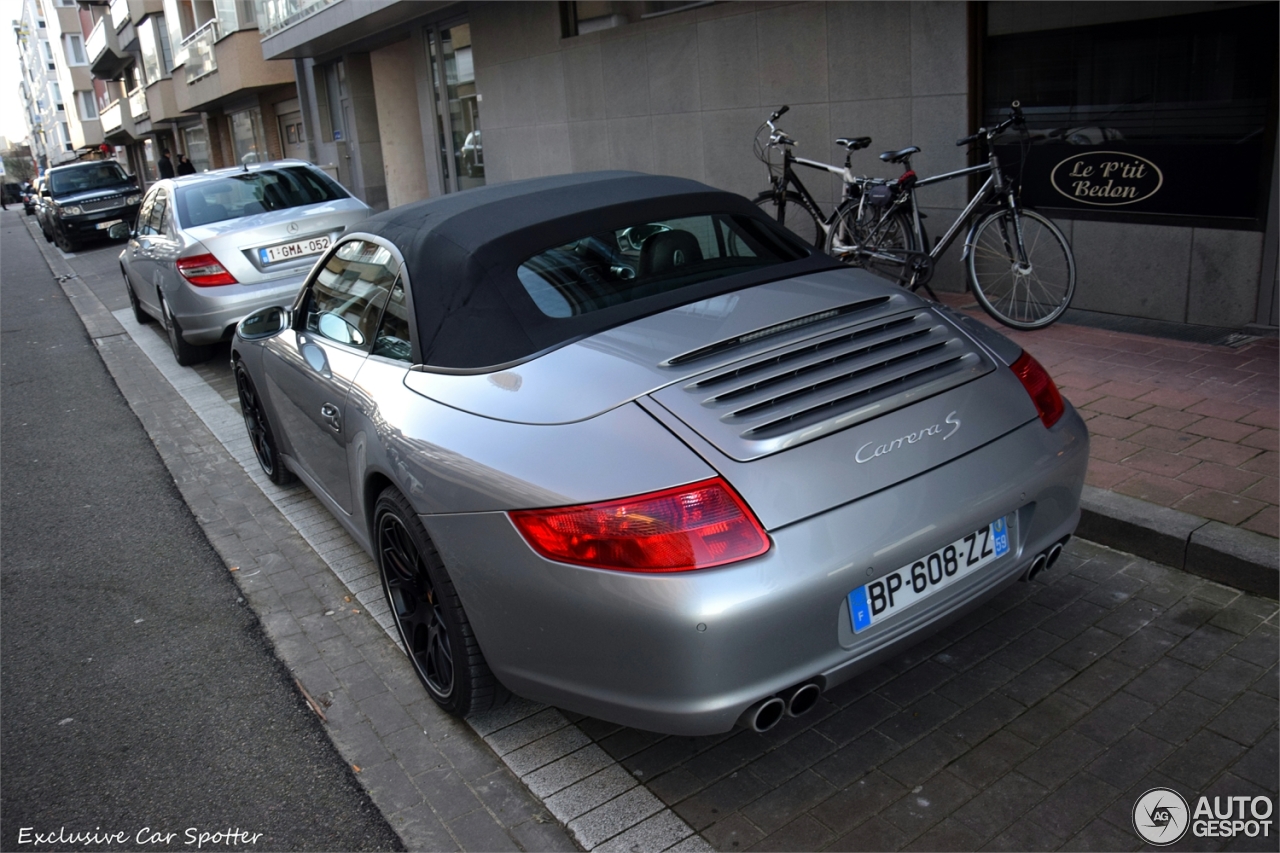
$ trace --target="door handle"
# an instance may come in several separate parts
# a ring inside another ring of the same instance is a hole
[[[338,409],[333,405],[329,403],[325,403],[321,407],[320,413],[323,420],[334,430],[340,432],[341,430],[341,423]]]

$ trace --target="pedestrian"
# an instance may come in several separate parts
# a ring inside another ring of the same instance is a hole
[[[181,176],[184,175],[195,174],[197,170],[191,162],[186,154],[180,154],[177,169],[177,175]]]
[[[175,171],[174,166],[170,158],[170,150],[166,148],[161,151],[161,157],[159,161],[159,174],[161,179],[171,178],[175,177]]]

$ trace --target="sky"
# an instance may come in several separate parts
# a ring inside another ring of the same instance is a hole
[[[18,50],[11,23],[12,15],[20,11],[18,4],[0,1],[0,134],[12,144],[20,143],[27,135],[28,131],[24,120],[20,93],[21,73],[18,58]]]

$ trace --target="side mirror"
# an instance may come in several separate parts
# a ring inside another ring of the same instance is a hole
[[[137,175],[128,175],[128,182],[134,186],[139,186],[139,179]]]
[[[132,233],[131,229],[128,224],[121,222],[117,222],[108,228],[108,236],[114,240],[121,240],[130,237]]]
[[[245,340],[260,340],[270,337],[283,331],[291,326],[291,309],[280,307],[270,307],[251,314],[242,321],[237,328],[236,335]]]

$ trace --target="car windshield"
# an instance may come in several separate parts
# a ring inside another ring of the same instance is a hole
[[[50,192],[54,195],[60,195],[112,187],[128,182],[128,178],[116,162],[102,162],[92,166],[75,168],[62,171],[51,171],[48,178]]]
[[[625,228],[595,233],[544,251],[530,258],[516,270],[521,284],[543,314],[555,318],[572,317],[660,293],[664,293],[719,278],[796,260],[801,255],[747,218],[720,214],[711,214],[640,223]]]
[[[178,186],[176,193],[179,222],[187,228],[261,213],[319,203],[348,197],[347,193],[324,173],[301,165],[233,174],[187,186]]]

